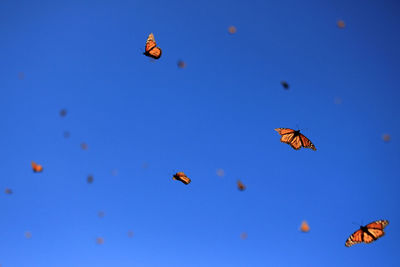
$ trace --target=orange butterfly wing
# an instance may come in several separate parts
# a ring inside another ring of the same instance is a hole
[[[275,131],[276,131],[281,135],[285,135],[290,133],[294,133],[295,131],[296,130],[285,128],[276,128]]]
[[[360,229],[359,229],[350,236],[346,241],[345,246],[348,247],[353,246],[351,245],[357,244],[363,242],[363,238],[364,232]]]
[[[151,33],[148,37],[146,42],[145,53],[144,53],[145,55],[153,58],[156,59],[160,58],[162,53],[161,49],[158,47],[157,46],[156,41],[155,43],[154,35]]]
[[[31,163],[33,171],[36,172],[42,172],[43,168],[41,165],[37,164],[36,163],[32,161]]]
[[[162,52],[160,48],[158,47],[156,47],[152,49],[148,52],[150,57],[151,57],[155,59],[159,59],[161,56]]]
[[[300,149],[302,145],[301,141],[300,136],[295,136],[291,141],[289,144],[290,144],[293,149],[298,150]]]
[[[389,223],[389,221],[385,220],[380,220],[373,222],[365,226],[370,230],[372,229],[376,229],[383,230]]]
[[[316,151],[316,148],[312,142],[306,137],[302,134],[299,134],[301,142],[302,142],[302,146],[305,148],[309,148],[315,151]]]

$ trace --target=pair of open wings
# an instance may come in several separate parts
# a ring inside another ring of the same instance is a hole
[[[148,37],[146,42],[145,51],[145,55],[155,59],[159,59],[161,56],[162,52],[161,50],[157,45],[154,38],[154,36],[151,32]]]
[[[274,129],[282,136],[280,140],[281,142],[289,144],[293,149],[297,150],[301,148],[301,147],[308,148],[313,149],[311,150],[316,150],[316,148],[312,142],[306,137],[302,134],[292,129],[284,128],[278,128]]]
[[[370,243],[376,240],[384,235],[384,229],[389,223],[389,221],[385,220],[379,220],[371,223],[363,227],[362,227],[351,235],[346,241],[345,246],[348,247],[352,246],[352,245],[364,242],[365,243]]]

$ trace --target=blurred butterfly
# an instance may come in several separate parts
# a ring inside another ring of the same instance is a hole
[[[191,182],[191,179],[187,177],[185,173],[183,172],[177,172],[173,177],[174,180],[177,180],[182,182],[187,185],[188,184]]]
[[[237,182],[238,189],[241,191],[243,191],[247,188],[246,187],[239,179]]]
[[[307,148],[311,148],[312,150],[316,150],[316,149],[312,142],[306,137],[302,134],[301,135],[300,130],[296,130],[285,128],[277,128],[275,129],[281,136],[280,142],[281,140],[281,142],[289,144],[293,149],[298,150],[302,147]]]
[[[281,85],[282,85],[284,89],[288,90],[290,86],[289,85],[286,81],[281,81]]]
[[[371,223],[365,226],[361,226],[360,229],[353,233],[346,241],[345,246],[348,247],[352,246],[352,245],[364,242],[365,243],[370,243],[378,239],[384,235],[385,234],[383,230],[389,223],[389,221],[385,220],[379,220]]]
[[[145,49],[144,55],[155,59],[159,59],[161,56],[162,52],[161,50],[157,45],[155,41],[154,36],[152,33],[150,33],[147,39]]]
[[[300,230],[305,233],[310,231],[310,228],[307,222],[305,221],[303,221],[300,227]]]
[[[31,163],[33,171],[36,173],[37,172],[41,172],[43,171],[43,167],[40,165],[32,161]]]

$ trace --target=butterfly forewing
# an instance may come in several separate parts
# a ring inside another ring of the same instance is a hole
[[[376,221],[371,223],[366,226],[369,229],[380,229],[382,230],[390,223],[386,220],[378,220],[380,221]]]
[[[281,135],[290,134],[288,133],[293,133],[296,131],[291,129],[285,128],[276,128],[275,130]]]
[[[347,240],[345,244],[345,246],[349,247],[355,244],[363,242],[363,232],[360,230],[358,230],[352,234]]]

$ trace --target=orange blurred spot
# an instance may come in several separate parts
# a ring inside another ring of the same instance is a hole
[[[41,172],[43,171],[43,167],[42,166],[38,164],[33,161],[31,163],[33,171],[36,173],[37,172]]]
[[[338,20],[337,23],[337,27],[341,29],[345,28],[345,26],[346,26],[344,21],[342,20]]]
[[[235,34],[237,31],[236,27],[235,26],[231,26],[228,28],[228,32],[231,34]]]
[[[6,194],[12,194],[13,192],[10,188],[6,188],[5,191]]]
[[[105,212],[101,211],[98,212],[98,217],[101,218],[103,218],[105,216]]]
[[[239,179],[237,182],[237,186],[240,191],[244,191],[246,188],[246,187]]]
[[[225,173],[223,169],[217,169],[216,174],[218,175],[216,176],[222,177],[226,174]]]
[[[179,60],[177,64],[179,68],[183,68],[182,69],[186,67],[186,63],[184,61],[180,60]]]
[[[87,150],[88,149],[88,145],[87,144],[83,142],[84,143],[80,143],[82,144],[80,145],[82,150]]]
[[[384,134],[383,133],[382,138],[384,142],[389,142],[391,140],[391,136],[388,134]]]
[[[104,244],[104,239],[102,237],[98,237],[97,239],[96,237],[96,243],[100,245],[103,244]]]
[[[310,228],[307,222],[305,221],[303,221],[300,227],[300,230],[305,233],[310,231]]]
[[[174,180],[176,180],[180,181],[185,184],[188,185],[191,181],[191,179],[187,177],[185,173],[183,172],[177,172],[173,177]]]
[[[242,232],[240,235],[240,237],[243,241],[244,240],[248,238],[248,234],[246,232]]]
[[[134,232],[132,231],[128,231],[127,235],[128,233],[128,237],[132,238],[134,236]]]

